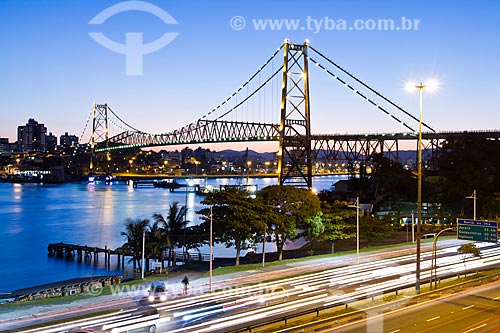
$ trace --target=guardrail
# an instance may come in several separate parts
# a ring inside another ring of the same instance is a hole
[[[412,305],[427,299],[440,298],[442,294],[449,291],[460,291],[467,287],[483,284],[485,282],[490,282],[499,280],[500,274],[494,274],[465,282],[420,294],[406,299],[390,302],[362,310],[355,311],[345,314],[329,318],[318,320],[314,322],[280,330],[275,333],[310,332],[314,332],[321,329],[328,328],[367,318],[372,314],[378,314],[387,312],[403,306]],[[314,314],[319,317],[320,313],[344,305],[348,308],[350,303],[367,299],[373,299],[382,294],[378,293],[374,293],[352,298],[350,302],[341,301],[333,304],[295,313],[289,315],[271,319],[265,322],[257,324],[244,326],[234,330],[230,331],[231,333],[244,332],[252,332],[264,327],[277,324],[282,323],[286,326],[289,321]],[[412,287],[414,283],[396,288],[391,288],[381,293],[384,295],[396,292],[396,296],[398,291]],[[445,277],[448,278],[457,275],[453,274]]]

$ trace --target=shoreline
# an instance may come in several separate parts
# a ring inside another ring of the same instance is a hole
[[[19,301],[21,298],[42,293],[59,292],[67,291],[71,290],[78,287],[78,288],[95,283],[103,283],[104,281],[112,279],[116,277],[116,275],[104,275],[102,276],[85,277],[73,278],[29,287],[14,290],[8,293],[0,293],[0,304],[4,301],[8,302],[11,301]]]
[[[277,178],[279,174],[249,174],[251,175],[233,174],[207,175],[182,175],[178,176],[161,174],[155,175],[125,174],[112,175],[117,178],[117,182],[128,180],[128,181],[141,180],[184,179],[212,179],[221,178],[225,179],[238,178]],[[82,179],[60,180],[22,179],[9,177],[7,178],[0,177],[0,183],[15,184],[56,184],[79,183],[88,183],[87,176]],[[313,175],[313,178],[336,176],[345,176],[349,174],[346,171],[341,173],[333,173],[317,174]],[[100,180],[96,180],[96,182],[105,182]]]

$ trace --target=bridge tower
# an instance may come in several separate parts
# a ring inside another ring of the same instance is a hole
[[[310,116],[309,89],[308,60],[307,54],[308,44],[306,41],[303,45],[292,44],[287,40],[284,41],[284,60],[282,90],[281,113],[279,132],[278,173],[278,183],[281,185],[290,185],[306,187],[312,190],[312,162]]]
[[[109,136],[108,113],[108,108],[107,104],[98,104],[94,103],[93,108],[93,120],[91,140],[91,147],[90,170],[90,174],[92,174],[94,170],[94,164],[96,161],[96,142],[104,142],[107,149],[109,144]],[[106,153],[107,172],[109,172],[109,165],[110,157],[109,150],[107,150]]]

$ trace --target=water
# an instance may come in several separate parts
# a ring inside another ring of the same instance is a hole
[[[121,246],[126,240],[120,234],[127,218],[137,219],[150,218],[155,213],[167,215],[169,206],[175,202],[188,206],[188,220],[198,224],[199,220],[195,212],[203,207],[200,202],[204,198],[192,192],[185,192],[182,188],[172,193],[166,189],[150,188],[134,188],[130,185],[113,185],[76,183],[56,185],[38,184],[0,184],[0,293],[22,288],[78,277],[96,276],[121,273],[113,255],[110,268],[104,267],[104,259],[102,254],[98,266],[48,256],[47,245],[51,243],[64,242],[66,243],[113,248]],[[340,176],[314,177],[313,187],[318,190],[330,188],[333,183],[346,177]],[[249,178],[250,184],[256,184],[259,189],[278,183],[276,178]],[[214,257],[234,257],[235,253],[234,249],[227,249],[223,246],[214,246]],[[239,180],[230,178],[208,179],[208,184],[217,187],[222,184],[235,185]],[[205,186],[205,179],[195,179],[195,182]],[[202,249],[202,253],[208,253],[208,249]]]

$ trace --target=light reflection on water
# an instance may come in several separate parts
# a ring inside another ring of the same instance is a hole
[[[47,256],[47,244],[61,242],[84,245],[114,248],[121,246],[126,240],[120,234],[127,218],[138,219],[151,218],[154,213],[160,213],[166,217],[170,205],[177,201],[182,206],[187,203],[188,207],[187,220],[194,224],[200,223],[196,211],[202,208],[200,202],[204,198],[192,192],[187,192],[182,188],[172,193],[168,189],[149,188],[135,188],[131,185],[116,184],[112,185],[78,183],[57,185],[37,184],[8,184],[0,183],[0,282],[0,292],[7,292],[12,290],[76,277],[112,274],[120,273],[113,257],[111,270],[105,269],[103,257],[99,260],[99,266],[53,258]],[[211,186],[245,184],[246,179],[225,178],[221,179],[194,179],[195,183]],[[314,178],[314,187],[318,190],[330,188],[333,183],[346,177],[340,176]],[[276,178],[250,178],[248,183],[257,185],[259,189],[276,183]],[[214,252],[215,257],[227,257],[234,256],[234,249],[227,249],[222,246],[216,246]],[[270,249],[272,245],[266,243],[266,249]],[[201,250],[208,253],[208,247]]]

